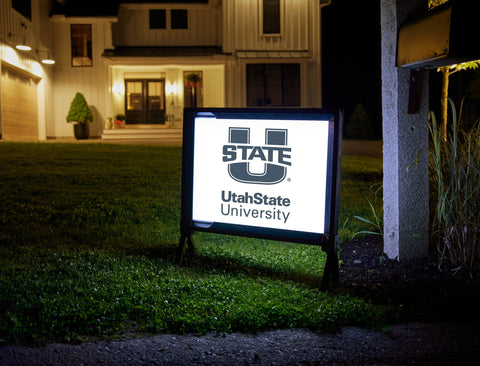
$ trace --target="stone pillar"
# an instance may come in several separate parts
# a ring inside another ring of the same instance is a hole
[[[384,251],[390,259],[404,260],[426,256],[428,252],[428,222],[429,206],[428,201],[429,193],[428,170],[428,73],[420,70],[419,92],[420,106],[418,111],[409,114],[408,109],[411,70],[396,67],[396,54],[397,32],[402,22],[421,6],[426,6],[426,0],[381,0],[381,48],[383,139],[383,162],[384,176],[383,180],[384,216]],[[418,164],[415,159],[420,152]]]

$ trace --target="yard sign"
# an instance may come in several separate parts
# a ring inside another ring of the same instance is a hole
[[[181,238],[177,260],[182,263],[186,245],[194,249],[191,234],[195,231],[202,231],[319,245],[326,251],[328,257],[323,282],[327,281],[331,274],[338,277],[338,264],[336,250],[338,218],[338,210],[341,116],[318,109],[248,109],[186,108],[184,112]]]

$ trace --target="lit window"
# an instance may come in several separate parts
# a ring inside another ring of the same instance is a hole
[[[71,24],[71,42],[72,62],[72,66],[76,67],[89,66],[93,66],[92,55],[92,30],[91,25]]]
[[[166,29],[166,10],[162,9],[151,9],[149,12],[149,21],[150,29]]]

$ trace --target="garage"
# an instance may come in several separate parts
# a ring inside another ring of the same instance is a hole
[[[0,112],[1,122],[1,135],[2,139],[11,140],[19,139],[38,140],[38,123],[37,100],[37,80],[28,73],[10,66],[6,64],[2,63],[1,67],[0,100],[1,114]]]

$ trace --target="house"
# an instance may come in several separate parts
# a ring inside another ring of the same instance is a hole
[[[65,121],[71,101],[78,91],[84,95],[94,115],[94,121],[90,126],[90,136],[107,139],[122,138],[162,138],[170,136],[181,136],[183,108],[191,106],[206,107],[321,107],[321,9],[331,0],[215,0],[153,1],[117,0],[101,1],[102,7],[90,0],[0,0],[0,57],[1,61],[0,102],[0,132],[3,139],[29,139],[36,140],[73,138],[73,127]],[[124,115],[126,120],[121,129],[111,129],[111,122],[116,120],[118,115]],[[19,50],[14,47],[22,43],[30,46],[31,50]],[[46,59],[55,60],[55,64],[45,64]]]

